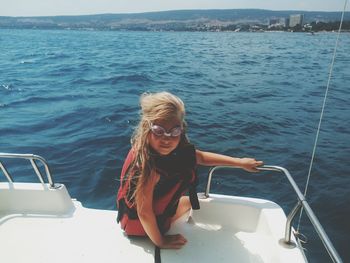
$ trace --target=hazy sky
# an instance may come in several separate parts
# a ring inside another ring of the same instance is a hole
[[[190,9],[219,9],[254,8],[276,10],[293,10],[316,11],[338,11],[343,9],[345,0],[0,0],[0,16],[41,16],[64,15],[99,14],[104,13],[134,13],[156,11]]]

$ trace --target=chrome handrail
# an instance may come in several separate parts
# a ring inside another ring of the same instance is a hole
[[[4,158],[11,159],[26,159],[30,161],[33,168],[39,180],[42,184],[44,184],[44,180],[42,175],[35,161],[39,161],[44,165],[45,169],[46,176],[49,184],[51,188],[55,188],[55,184],[53,179],[51,175],[50,169],[48,164],[44,158],[38,155],[28,154],[22,154],[4,153],[0,153],[0,159]],[[3,163],[0,160],[0,167],[8,181],[10,182],[14,182],[13,178],[12,177],[7,170]]]
[[[313,211],[306,200],[305,196],[301,192],[299,188],[291,175],[288,170],[279,166],[275,166],[265,165],[257,168],[258,170],[265,171],[272,171],[283,172],[286,176],[289,182],[293,188],[296,194],[298,199],[298,203],[296,205],[287,217],[287,220],[285,230],[285,237],[284,242],[287,244],[292,244],[291,237],[292,221],[299,210],[303,207],[309,219],[317,233],[327,251],[333,262],[341,263],[343,262],[338,253],[335,249],[329,238],[323,228]],[[227,168],[239,168],[232,166],[215,166],[210,169],[208,175],[208,179],[206,188],[205,193],[205,197],[208,198],[209,194],[212,176],[214,171],[218,169]]]

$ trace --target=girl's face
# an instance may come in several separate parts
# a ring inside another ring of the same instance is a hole
[[[155,151],[161,155],[167,155],[173,151],[178,145],[180,141],[181,135],[175,137],[171,136],[167,136],[164,134],[160,136],[155,134],[151,131],[150,131],[148,137],[150,145]],[[181,123],[178,119],[174,118],[175,119],[165,120],[167,121],[162,120],[158,120],[151,124],[156,125],[162,127],[166,132],[168,134],[173,132],[177,127],[181,127]]]

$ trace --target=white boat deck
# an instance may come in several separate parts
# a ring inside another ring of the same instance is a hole
[[[117,212],[84,208],[80,203],[71,199],[64,185],[58,189],[54,190],[40,184],[18,183],[0,183],[0,240],[1,262],[21,263],[84,262],[121,262],[126,260],[130,262],[154,262],[154,245],[146,238],[127,238],[116,221]],[[161,258],[163,263],[172,262],[287,262],[306,262],[301,251],[298,247],[288,248],[280,244],[280,240],[284,237],[284,230],[286,218],[281,208],[274,203],[266,200],[218,195],[212,194],[210,198],[200,200],[201,209],[185,215],[174,223],[169,233],[181,233],[187,238],[188,242],[181,250],[161,250]]]

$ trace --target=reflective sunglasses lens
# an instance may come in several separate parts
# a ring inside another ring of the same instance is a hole
[[[182,131],[181,127],[177,127],[175,128],[171,131],[171,135],[172,137],[176,137],[180,135],[182,132]]]
[[[165,130],[161,127],[156,125],[152,125],[151,129],[153,133],[157,136],[162,136],[164,134]]]

